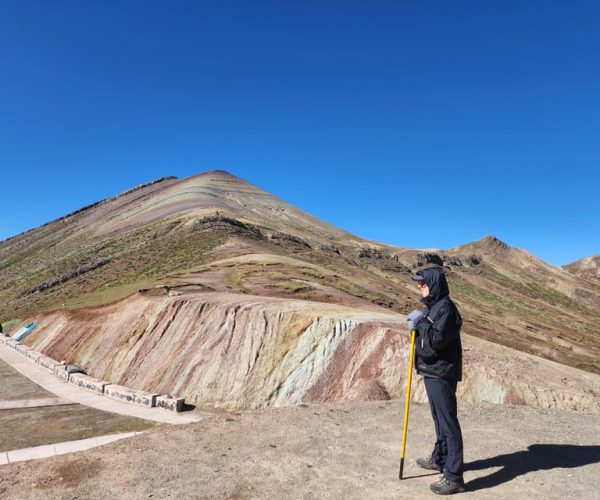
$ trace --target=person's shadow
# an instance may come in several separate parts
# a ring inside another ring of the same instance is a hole
[[[573,468],[600,462],[600,446],[585,446],[550,444],[535,444],[529,446],[527,450],[523,450],[486,459],[479,460],[465,464],[465,471],[472,470],[481,470],[493,467],[503,467],[497,471],[469,482],[466,486],[468,491],[473,491],[493,487],[511,480],[517,477],[534,471],[558,468]]]

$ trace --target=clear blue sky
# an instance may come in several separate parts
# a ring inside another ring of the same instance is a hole
[[[183,177],[207,170],[226,169],[322,219],[366,238],[400,246],[448,248],[492,234],[557,266],[600,251],[600,3],[593,1],[300,1],[296,2],[226,1],[0,1],[0,163],[2,174],[0,240],[143,182],[167,175]]]

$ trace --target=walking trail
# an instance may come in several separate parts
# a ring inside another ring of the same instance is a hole
[[[174,425],[186,424],[199,421],[211,415],[210,413],[193,412],[181,414],[174,413],[160,408],[151,408],[118,401],[92,392],[60,380],[32,360],[15,351],[4,344],[0,344],[0,358],[22,374],[43,388],[61,398],[105,411]]]

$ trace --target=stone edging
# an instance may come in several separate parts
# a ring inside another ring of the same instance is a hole
[[[96,379],[88,375],[80,368],[74,365],[67,365],[57,361],[25,345],[20,343],[5,335],[0,333],[0,343],[2,343],[46,369],[61,380],[71,383],[81,388],[115,399],[145,406],[150,408],[157,407],[174,412],[182,412],[184,405],[184,398],[180,398],[137,390]]]

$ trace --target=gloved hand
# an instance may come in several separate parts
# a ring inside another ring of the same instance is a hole
[[[406,320],[409,331],[416,329],[416,325],[423,315],[423,314],[420,310],[415,310],[413,311],[407,315],[407,319]]]

